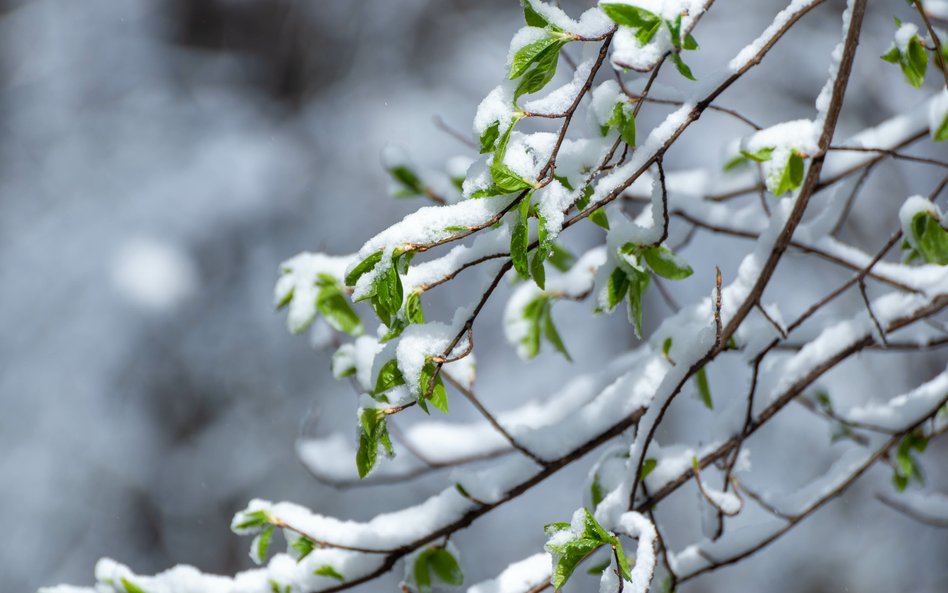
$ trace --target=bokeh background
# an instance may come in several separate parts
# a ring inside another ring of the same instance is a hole
[[[435,126],[435,115],[468,135],[476,103],[503,78],[507,44],[522,22],[516,0],[0,0],[0,526],[0,592],[30,591],[55,582],[91,585],[94,560],[108,555],[146,574],[183,562],[220,574],[249,568],[248,542],[229,533],[229,518],[252,497],[295,501],[327,514],[361,519],[417,501],[444,485],[443,474],[400,486],[339,492],[313,481],[294,455],[298,435],[354,423],[355,394],[330,376],[329,354],[288,333],[271,303],[279,262],[304,249],[350,254],[369,236],[420,204],[390,199],[378,155],[386,143],[399,143],[423,168],[441,168],[448,157],[473,151]],[[888,487],[886,471],[875,471],[847,496],[750,561],[691,584],[686,591],[948,591],[948,534],[913,523],[873,501],[872,493]],[[501,298],[489,308],[478,332],[479,392],[498,411],[553,390],[578,370],[596,368],[610,351],[635,344],[622,317],[592,319],[586,305],[563,304],[556,315],[577,362],[572,366],[550,354],[524,366],[501,337]],[[809,116],[840,30],[841,1],[831,1],[809,16],[778,46],[771,58],[721,99],[764,125]],[[582,484],[591,457],[458,535],[469,583],[543,547],[542,523],[563,519],[582,502]],[[872,3],[839,137],[881,120],[927,96],[902,84],[897,70],[876,58],[890,45],[892,11],[911,17],[902,3]],[[886,165],[875,175],[845,232],[848,239],[869,249],[889,235],[904,196],[931,191],[938,177],[913,165]],[[761,32],[783,3],[775,0],[720,1],[695,32],[703,48],[691,60],[699,78]],[[828,445],[830,426],[801,422],[773,438],[773,452],[755,460],[764,479],[795,478],[799,484],[839,452]],[[842,371],[832,379],[839,388],[886,398],[944,368],[945,352],[879,362],[871,374]],[[668,169],[701,164],[744,129],[708,114],[669,154]],[[733,271],[746,243],[700,236],[684,254],[697,268]],[[670,418],[667,438],[700,436],[707,418],[691,398]],[[666,515],[677,548],[695,538],[694,492],[681,494],[682,511]],[[433,295],[429,316],[447,315],[470,297],[468,278]],[[809,283],[837,273],[802,262],[785,267],[797,280],[798,302],[822,292]],[[726,399],[744,380],[727,370],[711,373],[715,393]],[[946,486],[937,470],[945,448],[931,449],[930,487]],[[652,328],[667,310],[652,293],[645,313]],[[707,293],[707,285],[691,280],[681,284],[681,300]],[[646,107],[638,127],[645,131],[663,111]],[[394,590],[395,577],[363,587],[362,591]],[[574,247],[592,244],[593,230],[577,232]],[[592,2],[563,2],[574,15]],[[675,75],[661,78],[670,87],[686,85]],[[474,417],[457,399],[453,414]]]

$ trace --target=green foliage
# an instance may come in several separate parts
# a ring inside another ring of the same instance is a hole
[[[572,38],[564,33],[551,29],[546,36],[525,46],[516,52],[513,58],[509,74],[509,80],[521,79],[514,93],[514,100],[525,94],[535,93],[545,87],[555,75],[560,51]]]
[[[361,320],[350,305],[341,285],[334,277],[326,274],[319,274],[317,282],[319,289],[315,307],[333,329],[355,336],[361,335],[364,330]]]
[[[569,270],[576,263],[576,256],[558,243],[553,243],[551,252],[547,259],[553,267],[562,272]]]
[[[600,207],[592,212],[588,219],[605,230],[609,230],[609,223],[604,208]],[[578,209],[585,210],[590,204],[590,199],[594,192],[594,188],[590,185],[586,185],[576,203]]]
[[[372,395],[377,399],[392,388],[406,384],[404,378],[399,368],[398,368],[396,359],[391,359],[381,366],[377,377],[374,391]]]
[[[680,280],[689,277],[693,274],[693,269],[686,263],[681,260],[669,249],[663,246],[655,246],[643,250],[642,254],[649,267],[657,274],[665,278],[672,280]]]
[[[425,323],[425,318],[422,307],[419,292],[413,291],[407,296],[405,303],[405,316],[408,321],[413,324],[421,324]]]
[[[314,541],[305,536],[301,536],[292,541],[290,546],[296,553],[298,561],[302,560],[310,554],[315,549],[316,545]]]
[[[382,252],[378,251],[369,256],[352,269],[347,275],[345,279],[346,286],[354,286],[361,276],[373,269],[381,260],[382,256]]]
[[[510,252],[512,264],[514,268],[521,277],[526,278],[530,275],[528,267],[529,229],[528,223],[530,206],[530,201],[531,195],[528,194],[522,198],[516,211],[518,216],[511,234]]]
[[[635,148],[636,142],[636,126],[634,116],[634,107],[628,101],[620,100],[614,106],[610,119],[600,127],[600,132],[604,136],[613,128],[618,128],[622,140],[631,147]]]
[[[774,147],[766,147],[753,152],[741,150],[738,155],[728,161],[724,167],[724,171],[729,171],[752,161],[760,163],[765,162],[770,160],[774,151]]]
[[[372,307],[380,321],[390,328],[399,329],[398,314],[402,307],[404,296],[401,275],[406,273],[411,260],[416,255],[414,251],[395,250],[388,265],[379,271],[375,276],[371,286],[356,302],[369,299]],[[382,251],[374,253],[358,264],[346,277],[346,284],[353,287],[363,275],[382,264]],[[388,335],[387,340],[395,335]]]
[[[910,39],[904,52],[894,45],[891,49],[880,57],[887,62],[899,65],[907,82],[915,88],[920,88],[924,82],[925,74],[928,64],[928,55],[923,42],[920,36],[916,35]],[[896,18],[896,27],[901,26],[901,22]]]
[[[144,590],[130,581],[123,577],[121,579],[121,583],[126,592],[127,593],[146,593]]]
[[[924,484],[924,476],[916,458],[911,452],[915,451],[921,454],[927,448],[928,438],[919,432],[913,432],[906,435],[898,445],[893,466],[893,483],[897,490],[904,491],[910,480],[914,479]]]
[[[939,142],[948,141],[948,112],[946,112],[942,120],[931,132],[933,141]],[[948,57],[943,59],[948,63]],[[948,47],[947,43],[945,47]]]
[[[530,0],[521,0],[521,4],[524,11],[524,18],[527,25],[537,27],[544,28],[548,26],[552,26],[547,20],[534,9]]]
[[[678,71],[683,77],[694,82],[696,80],[689,66],[684,62],[679,53],[674,52],[670,54],[670,58]]]
[[[263,510],[259,510],[248,513],[244,513],[244,520],[233,527],[236,530],[240,530],[261,527],[269,524],[272,520],[269,514]]]
[[[461,586],[464,580],[463,573],[457,559],[445,548],[441,546],[432,546],[421,552],[416,558],[412,570],[418,593],[431,593],[434,577],[440,582],[450,586]]]
[[[446,390],[444,386],[442,378],[435,363],[428,361],[423,367],[420,377],[418,388],[419,397],[417,401],[420,407],[427,413],[429,413],[427,405],[429,403],[444,413],[448,413],[448,402]],[[430,395],[427,391],[431,389]]]
[[[333,567],[329,565],[323,565],[318,568],[314,570],[314,574],[329,577],[337,580],[341,582],[345,582],[345,577],[341,574]]]
[[[632,29],[636,38],[640,45],[644,45],[651,41],[661,26],[663,20],[658,15],[642,8],[627,4],[608,3],[599,5],[608,17],[619,25]]]
[[[484,154],[492,151],[499,136],[499,130],[500,122],[496,121],[487,127],[479,139],[480,145],[479,153]]]
[[[364,478],[374,467],[377,461],[380,446],[388,457],[394,456],[394,450],[387,430],[386,415],[384,411],[379,409],[369,408],[361,410],[360,417],[360,428],[359,445],[356,456],[356,463],[360,479]]]
[[[524,307],[523,316],[528,323],[528,332],[521,341],[528,358],[534,358],[540,351],[541,336],[545,338],[554,348],[568,360],[572,360],[558,331],[553,321],[551,313],[552,309],[552,304],[549,296],[544,294],[531,301]]]
[[[706,370],[703,366],[695,373],[694,378],[695,385],[699,396],[702,402],[709,410],[713,410],[713,402]]]
[[[255,540],[253,552],[254,558],[258,564],[262,564],[265,562],[267,553],[271,544],[274,528],[274,526],[270,525],[263,530],[257,537]]]
[[[396,197],[405,198],[423,196],[427,194],[428,190],[426,186],[415,172],[407,166],[402,164],[387,169],[388,172],[399,187],[398,191],[395,194]]]
[[[903,244],[903,249],[908,251],[907,261],[921,260],[927,263],[939,265],[948,265],[948,230],[942,227],[939,220],[932,212],[925,211],[915,214],[912,220],[911,229],[915,245],[908,241]]]
[[[630,564],[623,550],[621,542],[618,537],[602,528],[588,509],[583,509],[584,517],[583,530],[581,534],[565,542],[553,545],[549,543],[545,546],[546,550],[553,555],[554,566],[552,579],[552,583],[555,590],[562,588],[580,563],[603,545],[612,547],[619,560],[619,568],[624,580],[631,580],[631,571]],[[547,525],[544,529],[547,535],[551,537],[560,532],[570,530],[570,523],[554,523]]]
[[[802,155],[796,151],[791,151],[788,156],[787,160],[783,167],[776,172],[769,175],[767,180],[768,188],[775,196],[781,196],[800,187],[804,177],[804,171],[805,167]]]
[[[682,18],[680,14],[673,20],[663,19],[658,15],[642,8],[628,4],[608,3],[599,5],[607,16],[619,25],[632,29],[634,35],[640,46],[644,46],[652,40],[660,29],[663,23],[669,30],[674,49],[670,54],[670,58],[681,75],[690,80],[696,80],[690,69],[679,55],[682,50],[698,50],[698,43],[691,34],[686,34],[683,40],[681,25]]]
[[[606,289],[607,303],[607,310],[612,310],[627,297],[629,319],[633,323],[635,332],[639,338],[642,334],[643,312],[643,298],[651,280],[652,272],[669,279],[676,280],[686,278],[692,274],[693,270],[665,246],[639,246],[632,243],[627,243],[618,250],[619,263],[609,276]]]

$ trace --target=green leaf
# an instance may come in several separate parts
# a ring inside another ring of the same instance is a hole
[[[413,291],[407,296],[405,303],[405,316],[408,321],[413,324],[425,324],[425,317],[422,308],[420,297],[420,293]]]
[[[432,589],[431,584],[430,570],[427,562],[429,550],[425,550],[415,560],[413,572],[416,585],[418,589],[418,593],[431,593]]]
[[[345,582],[345,577],[330,565],[322,565],[313,572],[317,575],[329,577],[337,580],[341,582]]]
[[[631,268],[627,273],[629,281],[629,316],[630,322],[633,322],[636,336],[641,338],[642,334],[643,302],[643,298],[651,280],[650,273]]]
[[[632,105],[626,101],[617,102],[616,112],[617,110],[617,125],[622,139],[631,147],[636,147],[636,127],[634,115],[634,109]]]
[[[942,227],[939,220],[930,212],[918,212],[912,220],[912,229],[918,252],[927,263],[939,265],[948,265],[948,231]]]
[[[598,208],[589,215],[589,220],[601,227],[609,231],[609,224],[608,219],[603,208]],[[594,188],[590,185],[584,186],[584,188],[580,196],[576,202],[577,208],[584,210],[589,206],[591,197],[594,193]]]
[[[555,43],[546,48],[533,63],[532,67],[526,72],[516,88],[514,94],[515,101],[525,94],[535,93],[545,87],[555,75],[558,63],[560,49],[566,44],[565,40],[557,39]]]
[[[495,186],[490,187],[474,191],[471,195],[471,199],[479,199],[504,195],[511,193],[512,192],[507,192]]]
[[[624,270],[617,266],[610,275],[607,282],[607,291],[606,295],[607,299],[608,311],[614,309],[625,297],[628,292],[630,284],[628,276]]]
[[[537,249],[534,254],[530,264],[530,275],[541,290],[545,289],[545,269],[543,264],[544,260],[544,251],[541,249]]]
[[[676,68],[681,75],[687,79],[693,81],[697,81],[690,68],[683,60],[679,54],[672,52],[670,57]]]
[[[656,24],[661,24],[661,18],[656,14],[633,5],[614,3],[608,3],[606,4],[600,4],[600,9],[612,20],[617,24],[635,29],[650,29]]]
[[[748,159],[744,154],[739,154],[726,162],[723,168],[723,172],[728,172],[748,163]]]
[[[523,8],[525,21],[527,25],[542,28],[546,27],[551,24],[534,9],[530,1],[531,0],[521,0],[521,4]]]
[[[555,349],[565,357],[568,361],[572,362],[572,359],[567,350],[552,320],[551,311],[552,306],[548,299],[543,309],[543,332],[546,339],[553,345]]]
[[[589,510],[584,508],[584,537],[595,539],[603,543],[612,542],[616,539],[612,534],[604,529],[598,522],[593,514]]]
[[[681,49],[682,42],[681,37],[681,29],[682,15],[678,14],[675,20],[666,20],[664,21],[670,32],[671,40],[675,49]]]
[[[594,211],[590,215],[588,219],[605,230],[609,230],[609,224],[607,216],[603,208],[601,207]]]
[[[643,480],[654,470],[657,465],[657,461],[653,458],[646,458],[643,462],[641,473],[641,480]]]
[[[653,272],[665,278],[672,280],[678,280],[686,278],[693,274],[693,269],[686,263],[679,258],[669,249],[663,246],[658,246],[645,249],[643,252],[643,256],[646,262]]]
[[[667,337],[663,342],[662,349],[662,353],[663,357],[667,360],[669,359],[669,353],[673,343],[672,337]]]
[[[744,150],[740,150],[740,154],[748,159],[758,162],[765,162],[770,160],[775,149],[772,147],[765,147],[753,152]]]
[[[694,380],[697,390],[702,402],[708,409],[713,410],[713,402],[710,390],[709,383],[706,371],[704,367],[701,367],[695,374]]]
[[[510,253],[512,263],[514,268],[520,276],[525,278],[529,276],[527,253],[529,245],[529,233],[528,220],[530,205],[530,193],[522,198],[518,208],[518,219],[514,226],[511,235]]]
[[[291,546],[296,552],[298,557],[298,561],[300,561],[310,554],[315,548],[315,543],[306,536],[300,536],[300,537],[292,541]]]
[[[362,323],[359,317],[351,307],[338,282],[331,276],[320,274],[318,283],[320,287],[316,302],[316,307],[333,329],[355,336],[361,335],[364,330]]]
[[[615,103],[609,120],[600,128],[604,136],[608,131],[614,127],[618,128],[622,140],[630,146],[634,148],[636,144],[636,128],[634,116],[634,108],[628,101],[620,100]]]
[[[699,49],[699,45],[695,38],[690,34],[687,34],[683,43],[683,50],[695,50]]]
[[[291,287],[280,299],[278,303],[276,304],[275,309],[278,311],[286,307],[292,301],[294,294],[294,289]]]
[[[547,222],[542,213],[537,210],[536,215],[538,219],[538,246],[534,253],[530,268],[530,273],[539,288],[545,289],[545,270],[543,263],[547,255],[551,253],[553,249],[553,245],[547,230]]]
[[[915,35],[909,41],[904,53],[895,45],[880,57],[885,61],[899,65],[907,82],[915,88],[920,88],[924,82],[925,74],[928,64],[928,55],[923,42],[919,36]]]
[[[931,132],[933,141],[937,142],[948,141],[948,112],[946,112],[941,122],[937,127],[932,129]],[[948,64],[948,56],[944,59]],[[945,47],[948,47],[947,43]]]
[[[614,545],[616,546],[616,556],[618,563],[620,572],[623,580],[631,582],[631,568],[629,560],[624,551],[621,543],[616,537]]]
[[[659,30],[661,26],[661,20],[659,20],[649,27],[640,28],[635,34],[635,36],[641,47],[647,44],[652,40]]]
[[[400,253],[396,252],[392,257],[391,265],[385,270],[377,275],[373,283],[373,289],[371,299],[371,304],[379,319],[386,325],[392,327],[403,302],[403,287],[400,274],[406,272],[409,261],[414,256],[414,252]]]
[[[461,483],[455,483],[455,488],[460,495],[467,499],[472,500],[472,496]]]
[[[400,336],[409,325],[408,321],[400,317],[393,317],[390,324],[388,327],[388,332],[378,341],[383,344]]]
[[[924,476],[919,465],[912,452],[923,453],[927,447],[928,438],[919,432],[913,432],[906,435],[899,444],[897,448],[894,466],[893,482],[898,491],[903,491],[907,486],[910,480],[914,479],[924,484]]]
[[[404,165],[398,165],[387,170],[392,177],[401,187],[395,197],[412,197],[425,195],[427,188],[415,172]]]
[[[243,513],[245,520],[238,524],[232,529],[239,530],[248,529],[254,527],[261,527],[270,523],[271,518],[265,510],[260,510],[247,513]]]
[[[360,277],[372,269],[381,261],[382,255],[382,250],[374,253],[361,262],[346,276],[345,281],[347,286],[354,286]]]
[[[528,303],[524,308],[523,315],[524,319],[528,322],[526,335],[522,338],[521,342],[528,358],[532,359],[539,353],[541,332],[541,321],[546,304],[547,297],[542,295]]]
[[[928,54],[920,37],[916,35],[908,42],[907,53],[900,62],[900,65],[907,81],[915,88],[920,88],[924,82],[925,74],[928,64]]]
[[[491,172],[495,187],[507,193],[512,193],[531,188],[533,187],[531,183],[523,179],[506,165],[501,162],[498,163],[495,155],[495,161],[491,168]]]
[[[420,377],[418,391],[419,389],[419,403],[425,400],[436,408],[444,413],[448,413],[448,402],[446,390],[440,373],[437,373],[437,365],[432,362],[427,362],[423,367]],[[425,395],[431,384],[433,379],[434,385],[430,395],[425,399]]]
[[[789,156],[786,164],[780,172],[776,187],[772,188],[772,193],[776,196],[781,196],[798,188],[802,183],[804,175],[804,162],[802,156],[793,150]]]
[[[452,554],[444,548],[434,548],[430,553],[428,559],[428,564],[440,581],[451,586],[461,586],[464,580],[463,573],[459,564]]]
[[[406,384],[404,378],[399,368],[398,368],[396,359],[391,359],[384,364],[380,369],[376,381],[375,388],[373,395],[377,396],[386,392],[395,387]]]
[[[264,529],[257,537],[255,541],[256,543],[254,551],[257,562],[261,564],[265,562],[266,557],[273,535],[274,527],[271,525]]]
[[[884,61],[895,64],[898,64],[900,60],[900,52],[898,48],[893,45],[887,52],[880,56]]]
[[[555,522],[544,525],[544,532],[547,536],[551,537],[557,533],[561,531],[568,530],[571,528],[571,524],[568,522]]]
[[[552,247],[552,251],[548,259],[552,266],[563,273],[572,268],[576,261],[576,257],[568,250],[563,247],[558,243],[554,243]]]
[[[385,411],[370,408],[363,410],[360,416],[360,425],[361,429],[359,441],[359,446],[356,456],[356,461],[360,479],[364,478],[376,464],[379,446],[383,448],[387,456],[393,456],[394,452],[387,429]]]
[[[569,542],[563,547],[563,551],[554,568],[552,579],[554,590],[559,590],[565,584],[572,574],[579,563],[603,545],[601,541],[584,538],[579,538]]]
[[[127,593],[146,593],[143,589],[123,577],[120,582]]]
[[[500,122],[496,121],[486,128],[480,138],[480,153],[484,154],[492,151],[499,136],[499,130]]]
[[[547,57],[551,52],[557,54],[564,43],[563,39],[557,35],[549,35],[526,45],[516,52],[513,58],[509,74],[509,79],[514,80],[526,73],[530,66],[549,59]]]

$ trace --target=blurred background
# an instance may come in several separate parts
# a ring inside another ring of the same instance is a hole
[[[339,492],[314,481],[295,457],[294,445],[300,433],[354,424],[355,394],[329,373],[329,354],[286,332],[284,317],[273,312],[272,287],[281,261],[303,250],[344,253],[421,204],[389,198],[378,154],[387,142],[402,145],[422,168],[441,168],[449,157],[474,152],[433,124],[435,115],[467,135],[477,102],[503,78],[508,41],[522,23],[517,0],[0,0],[0,519],[0,592],[20,592],[55,583],[91,584],[95,559],[109,555],[145,575],[182,562],[225,575],[251,567],[246,541],[229,533],[230,517],[252,497],[298,502],[322,513],[361,519],[420,500],[446,484],[443,474],[396,487]],[[912,522],[873,501],[872,493],[889,487],[885,470],[871,474],[850,494],[755,558],[689,585],[685,591],[948,591],[948,534]],[[522,365],[501,338],[502,293],[490,307],[478,329],[479,394],[497,411],[549,392],[579,370],[597,368],[610,351],[635,344],[622,316],[591,318],[587,305],[558,305],[558,322],[577,361],[572,367],[553,354]],[[831,1],[809,16],[776,49],[771,59],[721,98],[763,125],[809,116],[840,31],[841,0]],[[543,547],[542,524],[567,517],[580,503],[589,457],[458,535],[470,584]],[[904,3],[872,3],[838,138],[921,102],[936,86],[917,92],[901,82],[897,69],[877,59],[892,39],[892,10],[910,18]],[[906,195],[929,192],[939,178],[913,164],[879,167],[844,235],[856,244],[872,250],[896,227],[895,213]],[[695,32],[703,47],[690,60],[699,79],[756,36],[784,4],[775,0],[736,0],[717,4]],[[805,478],[839,452],[828,445],[830,428],[804,416],[760,462],[763,476]],[[943,354],[880,360],[871,374],[842,371],[827,381],[856,392],[888,397],[944,368]],[[703,164],[745,129],[708,114],[667,157],[669,169]],[[747,243],[700,236],[683,254],[699,270],[734,270]],[[669,420],[668,438],[701,438],[708,417],[690,397]],[[678,549],[697,537],[693,492],[682,492],[679,513],[665,516]],[[429,317],[444,317],[467,300],[474,274],[432,294]],[[838,271],[789,264],[781,272],[800,279],[798,302],[824,291],[807,288],[814,277],[839,278]],[[723,398],[737,395],[744,378],[711,369],[714,392]],[[680,301],[706,294],[709,286],[697,277],[680,285]],[[645,313],[652,329],[668,310],[652,293]],[[575,250],[591,245],[597,231],[582,228],[572,240]],[[645,107],[638,129],[647,130],[665,111]],[[363,587],[362,591],[394,590],[394,577]],[[592,2],[575,0],[562,4],[574,17]],[[459,399],[452,413],[463,419],[475,416]],[[946,488],[934,462],[930,486]],[[662,83],[687,88],[673,72]],[[917,154],[938,152],[923,141]]]

